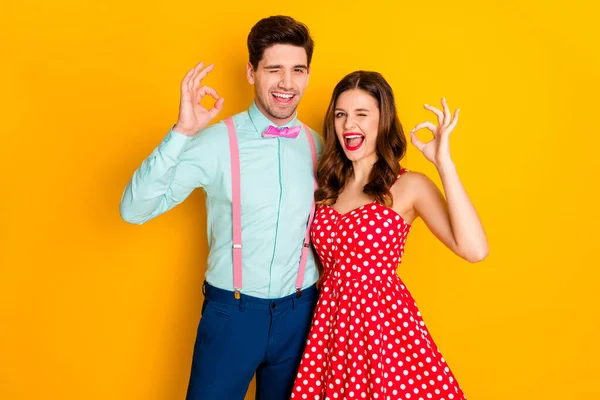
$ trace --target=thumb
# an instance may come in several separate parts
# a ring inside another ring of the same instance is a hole
[[[224,98],[219,98],[216,102],[214,106],[209,110],[209,113],[213,119],[215,117],[222,111],[224,102]]]

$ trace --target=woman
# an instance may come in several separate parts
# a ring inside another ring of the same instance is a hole
[[[342,399],[439,399],[465,399],[464,394],[429,334],[413,298],[396,273],[397,266],[401,261],[407,236],[415,219],[420,217],[437,238],[459,256],[471,262],[482,261],[489,251],[484,229],[460,181],[450,155],[448,137],[458,122],[458,109],[452,116],[446,102],[442,99],[442,110],[424,105],[437,116],[438,126],[428,121],[417,125],[411,133],[413,143],[438,169],[446,196],[442,194],[431,180],[422,174],[405,170],[398,165],[406,150],[406,141],[397,114],[392,89],[379,73],[359,71],[348,75],[335,87],[324,124],[324,151],[318,170],[319,188],[315,194],[318,206],[311,233],[314,246],[324,267],[320,297],[291,398],[319,400]],[[433,139],[425,144],[414,133],[424,128],[433,132]]]

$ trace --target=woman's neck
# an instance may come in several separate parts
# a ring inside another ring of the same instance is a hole
[[[364,158],[360,160],[352,162],[353,168],[353,176],[350,182],[363,188],[369,181],[370,174],[372,170],[374,165],[377,161],[377,157],[375,155],[372,157]]]

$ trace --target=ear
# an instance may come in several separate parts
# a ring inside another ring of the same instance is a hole
[[[251,63],[249,61],[247,64],[247,79],[250,84],[253,85],[255,84],[254,71],[254,69]]]

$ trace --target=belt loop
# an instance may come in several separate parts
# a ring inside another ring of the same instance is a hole
[[[291,296],[292,304],[292,309],[295,309],[296,307],[296,295],[291,295],[290,298]]]

